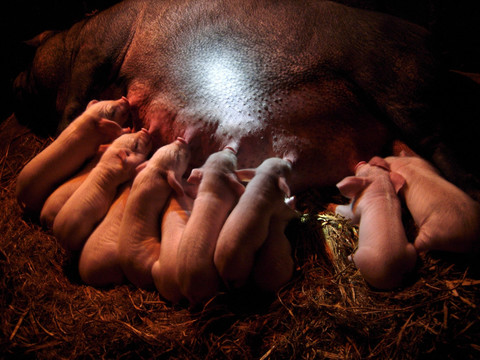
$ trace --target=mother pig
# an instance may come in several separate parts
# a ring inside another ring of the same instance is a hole
[[[238,168],[258,166],[265,158],[290,156],[293,160],[292,192],[315,186],[332,185],[352,172],[358,161],[383,153],[392,136],[401,138],[419,153],[434,162],[452,182],[462,183],[472,172],[478,177],[478,165],[462,161],[472,150],[476,134],[466,134],[458,120],[467,123],[469,119],[456,119],[456,127],[449,128],[448,111],[439,107],[445,105],[449,89],[429,48],[426,30],[391,16],[351,8],[332,2],[316,0],[289,1],[253,0],[224,0],[202,1],[174,0],[126,0],[59,33],[44,33],[36,39],[39,45],[31,68],[16,79],[16,92],[20,101],[16,113],[20,117],[55,107],[61,129],[76,116],[91,98],[127,96],[133,109],[135,127],[147,127],[157,147],[185,134],[194,154],[191,166],[200,167],[208,155],[232,143],[238,144]],[[459,144],[459,134],[467,137]]]

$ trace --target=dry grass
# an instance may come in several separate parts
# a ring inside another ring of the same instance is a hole
[[[26,218],[21,214],[14,197],[15,178],[22,166],[48,143],[17,124],[12,116],[0,125],[0,358],[72,359],[77,358],[270,359],[475,359],[480,357],[480,273],[477,259],[441,254],[433,254],[421,258],[416,273],[407,287],[391,292],[379,292],[369,288],[346,258],[355,248],[356,230],[343,220],[321,211],[325,197],[313,191],[300,197],[300,204],[310,215],[301,222],[291,225],[288,230],[294,244],[297,269],[294,279],[275,296],[260,296],[247,291],[237,294],[220,294],[200,311],[192,312],[181,306],[171,307],[154,291],[140,290],[128,285],[98,290],[80,283],[75,270],[75,259],[64,252],[51,235],[43,231],[35,220]]]

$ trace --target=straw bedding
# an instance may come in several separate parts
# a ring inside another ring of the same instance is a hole
[[[201,309],[193,311],[182,305],[173,306],[165,301],[153,290],[141,290],[128,285],[99,289],[83,285],[77,276],[75,255],[66,253],[56,242],[55,238],[40,227],[36,219],[30,219],[20,212],[14,193],[16,176],[22,167],[52,140],[38,137],[19,125],[12,116],[0,125],[0,358],[11,359],[27,358],[52,359],[92,358],[261,359],[470,359],[480,358],[480,272],[478,259],[437,253],[420,257],[416,271],[405,288],[382,293],[369,288],[347,258],[357,242],[356,228],[323,210],[323,205],[337,195],[313,190],[299,197],[299,205],[306,214],[301,221],[291,224],[286,231],[294,246],[294,254],[297,265],[294,279],[275,295],[263,295],[247,290],[237,293],[221,293]],[[415,233],[411,223],[407,221],[410,236]]]

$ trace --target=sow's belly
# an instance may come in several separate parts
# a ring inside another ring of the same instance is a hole
[[[209,154],[230,145],[238,150],[238,168],[255,167],[269,157],[286,157],[293,160],[294,168],[291,187],[294,192],[313,186],[333,185],[345,176],[351,174],[356,163],[380,153],[389,139],[386,128],[358,98],[359,89],[347,80],[322,65],[323,57],[316,43],[312,44],[313,33],[307,39],[300,34],[288,34],[294,26],[282,31],[282,25],[276,27],[282,34],[273,36],[266,31],[254,39],[255,32],[245,33],[245,28],[235,28],[229,19],[228,27],[219,21],[194,32],[169,28],[167,38],[162,42],[150,43],[149,51],[133,43],[122,67],[123,76],[135,75],[128,84],[127,96],[136,114],[136,126],[149,128],[157,147],[172,141],[178,136],[185,136],[192,147],[192,167],[201,166]],[[143,45],[148,34],[138,36]]]
[[[293,191],[312,186],[333,185],[351,172],[357,161],[379,155],[389,139],[386,128],[398,131],[414,150],[437,130],[438,116],[430,114],[436,71],[432,55],[427,48],[427,35],[425,30],[407,22],[386,15],[354,9],[333,2],[312,0],[295,1],[243,0],[182,1],[126,0],[48,39],[38,48],[32,70],[16,79],[17,86],[30,81],[19,93],[41,108],[54,104],[57,113],[62,115],[61,128],[83,111],[90,99],[126,95],[131,103],[135,125],[149,128],[158,146],[172,141],[178,136],[187,137],[194,155],[191,166],[201,166],[209,154],[229,145],[238,149],[238,168],[255,167],[271,155],[293,159],[293,177],[291,187]],[[42,93],[48,101],[36,99]],[[31,105],[21,109],[34,109]]]

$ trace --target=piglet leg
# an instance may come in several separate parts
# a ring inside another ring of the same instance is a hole
[[[129,195],[131,184],[127,184],[122,187],[119,194],[101,223],[97,227],[90,236],[83,247],[79,261],[79,273],[82,280],[87,284],[95,286],[105,286],[117,284],[121,284],[125,278],[119,262],[118,245],[118,241],[119,231],[127,199]]]
[[[268,234],[265,241],[256,254],[254,267],[252,272],[254,281],[258,288],[266,292],[276,292],[290,280],[292,276],[294,268],[294,264],[291,253],[292,249],[290,243],[285,234],[285,229],[289,221],[296,216],[295,212],[285,205],[285,210],[281,216],[273,217],[270,223]]]
[[[172,195],[167,205],[162,219],[160,253],[158,260],[152,265],[152,275],[156,288],[162,296],[173,303],[177,303],[183,298],[176,274],[177,258],[178,247],[193,206],[193,199],[185,195],[180,197]]]

